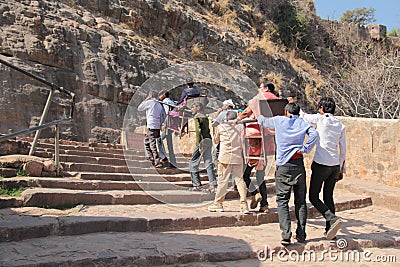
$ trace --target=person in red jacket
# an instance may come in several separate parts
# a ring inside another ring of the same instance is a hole
[[[252,197],[250,205],[250,209],[255,209],[260,202],[259,212],[269,212],[267,197],[267,190],[265,182],[265,172],[266,164],[264,160],[248,160],[246,163],[246,167],[244,171],[243,177],[248,189],[251,191]],[[238,117],[239,120],[253,116],[256,118],[260,115],[259,104],[259,100],[263,100],[278,99],[278,95],[275,91],[275,87],[273,83],[269,82],[264,82],[260,84],[259,93],[248,102],[248,106]],[[262,150],[262,145],[258,139],[258,143],[250,144],[250,148],[249,155],[259,156]],[[250,175],[254,167],[256,167],[256,180],[258,185],[258,189],[250,189],[251,182]],[[253,124],[248,124],[247,126],[249,130],[256,130],[259,136],[261,133],[258,123]],[[266,150],[268,150],[270,146],[274,144],[273,137],[271,140],[264,138],[265,146]],[[256,141],[255,139],[250,141]]]

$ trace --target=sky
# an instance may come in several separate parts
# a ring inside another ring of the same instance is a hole
[[[387,30],[388,32],[393,29],[400,29],[400,0],[314,0],[317,15],[324,19],[336,20],[340,20],[340,16],[347,10],[353,10],[359,8],[375,8],[375,23],[380,24],[387,26]]]

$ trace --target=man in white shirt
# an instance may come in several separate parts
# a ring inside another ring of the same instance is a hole
[[[163,167],[161,163],[156,144],[157,140],[160,136],[160,131],[162,123],[165,118],[165,111],[163,105],[157,102],[158,93],[155,91],[150,91],[147,97],[138,107],[138,112],[145,111],[146,113],[146,122],[147,132],[145,136],[144,142],[146,153],[147,159],[151,160],[156,168]]]
[[[316,150],[311,168],[312,172],[311,177],[309,193],[309,200],[313,205],[324,217],[326,221],[326,226],[325,233],[328,240],[334,239],[338,230],[341,228],[342,222],[340,218],[335,215],[335,207],[333,197],[333,193],[336,182],[343,174],[346,152],[346,134],[344,124],[333,115],[336,107],[334,100],[331,98],[322,98],[318,105],[318,114],[310,114],[300,113],[300,117],[310,123],[316,124],[316,129],[319,135],[316,145]],[[319,195],[323,185],[323,202],[319,199]]]

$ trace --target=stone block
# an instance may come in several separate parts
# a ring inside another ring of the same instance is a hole
[[[108,231],[117,232],[144,232],[149,230],[148,227],[148,220],[143,218],[119,218],[117,219],[113,217],[108,221],[107,225],[107,229]]]
[[[27,172],[30,176],[35,176],[37,177],[42,175],[42,173],[44,165],[42,162],[34,161],[29,161],[23,165],[23,170]]]
[[[168,230],[174,227],[174,223],[175,221],[171,219],[150,219],[148,223],[149,223],[149,230],[152,231],[157,231]]]
[[[55,172],[56,170],[55,163],[51,160],[47,160],[43,162],[43,171],[46,172]]]
[[[236,226],[256,225],[258,224],[257,215],[253,214],[241,214],[236,216],[237,218]]]
[[[182,218],[174,219],[174,223],[172,225],[173,228],[170,230],[175,230],[194,229],[199,229],[200,227],[200,222],[199,218],[195,218],[194,217],[190,218]]]
[[[258,224],[275,223],[279,221],[278,218],[278,214],[275,212],[270,211],[270,213],[261,213],[257,214],[257,220]]]
[[[7,178],[16,176],[16,169],[12,168],[0,168],[0,176]]]

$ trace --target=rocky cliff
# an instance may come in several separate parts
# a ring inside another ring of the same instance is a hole
[[[145,97],[140,85],[157,72],[180,63],[199,60],[222,63],[240,71],[255,82],[264,79],[273,80],[282,96],[297,95],[305,107],[313,105],[313,98],[323,79],[312,65],[301,59],[279,40],[278,27],[273,21],[274,15],[279,13],[277,7],[286,1],[194,0],[168,1],[140,0],[129,1],[117,0],[60,0],[48,0],[35,1],[27,0],[9,1],[0,1],[0,53],[2,58],[77,94],[74,121],[62,127],[62,138],[81,141],[90,139],[92,129],[106,128],[117,129],[122,127],[124,114],[130,99],[135,95],[132,104],[136,105]],[[46,86],[4,66],[0,66],[0,133],[24,129],[37,123],[48,94]],[[47,121],[61,117],[68,112],[69,99],[58,93],[52,103],[50,115]],[[209,88],[208,95],[217,107],[229,88]],[[312,1],[300,1],[310,20],[315,17]],[[43,136],[52,134],[44,131]],[[179,95],[179,87],[174,94]],[[244,92],[248,95],[257,92]]]

